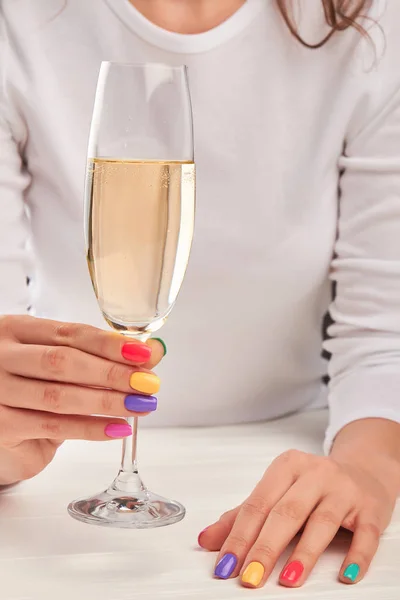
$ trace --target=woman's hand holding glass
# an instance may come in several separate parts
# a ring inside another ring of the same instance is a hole
[[[147,344],[126,339],[121,335],[78,324],[64,323],[25,316],[6,316],[0,318],[0,485],[11,484],[34,476],[50,463],[61,443],[66,439],[106,440],[130,436],[132,431],[125,418],[135,416],[145,416],[157,408],[157,400],[153,394],[157,393],[160,384],[159,379],[151,370],[164,356],[164,347],[158,340],[149,340]]]

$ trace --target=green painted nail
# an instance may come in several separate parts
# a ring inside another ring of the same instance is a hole
[[[353,563],[352,564],[348,565],[343,574],[343,576],[353,582],[354,582],[359,574],[360,570],[359,564]]]
[[[167,353],[167,347],[164,341],[160,338],[151,338],[153,339],[159,342],[160,342],[163,347],[164,351],[164,357]]]

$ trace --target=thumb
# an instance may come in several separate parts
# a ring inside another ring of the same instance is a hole
[[[241,506],[239,506],[223,514],[218,521],[205,529],[198,535],[198,542],[201,547],[210,551],[219,551],[230,533],[237,517]]]

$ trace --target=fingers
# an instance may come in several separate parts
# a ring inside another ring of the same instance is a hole
[[[297,533],[302,531],[300,540],[280,575],[280,584],[289,587],[300,587],[306,580],[321,555],[333,539],[341,526],[348,528],[354,532],[352,544],[340,573],[340,580],[345,583],[356,583],[364,577],[377,550],[381,534],[388,520],[380,514],[388,498],[380,499],[369,494],[370,482],[364,487],[365,474],[363,470],[358,473],[356,469],[351,471],[330,459],[289,451],[277,459],[266,472],[263,478],[245,503],[221,517],[220,521],[206,529],[199,537],[200,545],[214,551],[221,547],[213,575],[221,579],[235,577],[240,573],[241,583],[246,587],[261,587],[269,577],[279,557]]]
[[[367,514],[361,514],[357,522],[353,536],[353,539],[348,554],[343,564],[340,574],[340,580],[344,583],[351,584],[358,583],[366,574],[378,548],[381,535],[382,532],[375,518]]]
[[[102,441],[127,437],[133,433],[129,424],[122,419],[76,416],[63,416],[37,411],[32,411],[0,406],[0,447],[13,447],[28,439],[47,439],[59,441],[69,439],[75,439],[95,441]]]
[[[159,364],[166,354],[167,351],[166,346],[164,341],[161,341],[158,337],[157,339],[149,339],[147,343],[151,350],[151,355],[149,361],[142,366],[147,369],[152,369]]]
[[[294,470],[287,468],[281,457],[273,462],[258,485],[250,496],[241,507],[236,520],[229,534],[222,547],[217,559],[214,573],[216,577],[224,579],[237,576],[247,555],[256,541],[268,516],[273,508],[291,487],[296,477]],[[269,554],[265,539],[259,544],[258,553],[264,555]]]
[[[344,519],[351,509],[351,505],[350,500],[332,495],[322,500],[310,517],[299,542],[287,562],[280,575],[280,584],[287,587],[299,587],[305,582],[315,565],[317,561],[336,535]]]
[[[198,537],[198,542],[200,546],[210,551],[216,551],[220,550],[223,544],[230,533],[241,507],[240,506],[223,514],[217,522],[203,530]]]
[[[132,393],[128,395],[105,389],[96,389],[69,384],[35,380],[31,380],[16,376],[8,376],[3,379],[2,388],[3,404],[10,407],[21,408],[68,415],[105,415],[127,417],[147,415],[157,409],[157,399],[153,396],[140,395]]]
[[[154,373],[125,365],[98,357],[73,348],[58,346],[41,346],[30,344],[20,344],[16,342],[8,342],[7,347],[0,345],[0,366],[9,373],[29,378],[63,382],[89,386],[106,388],[128,393],[133,390],[145,394],[153,394],[158,392],[160,385],[160,380]]]
[[[1,321],[0,328],[13,339],[23,344],[33,344],[41,346],[63,346],[72,348],[116,362],[145,365],[150,369],[157,365],[165,354],[163,343],[157,340],[153,340],[147,344],[134,340],[130,340],[123,336],[112,332],[103,331],[92,326],[74,323],[65,323],[44,319],[40,319],[27,316],[7,316]]]
[[[247,587],[258,587],[263,585],[270,575],[279,557],[290,542],[299,531],[320,500],[323,488],[320,482],[310,475],[306,475],[293,484],[286,494],[273,506],[258,533],[257,537],[247,550],[247,555],[238,557],[241,570],[241,583]]]

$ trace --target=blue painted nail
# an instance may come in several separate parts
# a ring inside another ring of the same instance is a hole
[[[124,402],[125,408],[130,411],[139,413],[152,412],[156,410],[157,406],[157,398],[153,396],[147,396],[136,394],[126,395]]]
[[[215,576],[221,579],[228,579],[234,571],[237,564],[237,557],[230,553],[226,553],[221,559],[216,566],[214,573]]]
[[[358,575],[359,575],[360,569],[359,565],[355,563],[351,563],[353,564],[348,565],[343,574],[343,576],[353,582],[357,579]]]

